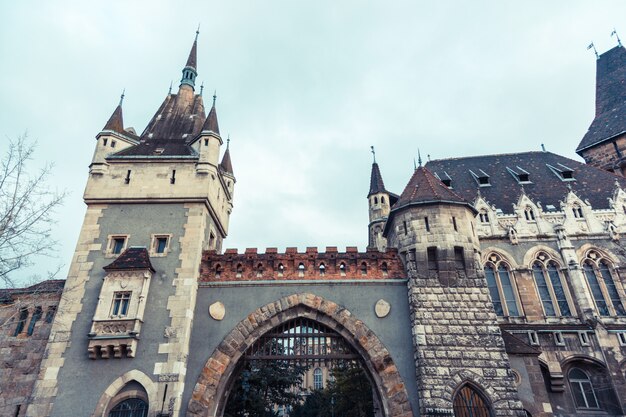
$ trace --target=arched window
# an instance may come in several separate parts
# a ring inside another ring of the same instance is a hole
[[[381,204],[385,204],[385,200],[384,196],[381,196]]]
[[[509,266],[504,262],[500,256],[494,253],[490,255],[484,269],[486,278],[496,314],[500,316],[520,316],[520,310],[518,306],[517,299],[516,290],[514,286],[513,279]]]
[[[324,263],[321,263],[319,266],[319,272],[320,276],[324,276],[325,274],[326,267],[325,267]]]
[[[277,269],[278,273],[278,276],[281,277],[283,276],[284,272],[284,265],[281,263],[280,262]]]
[[[319,368],[315,368],[313,375],[314,383],[314,388],[315,390],[319,390],[323,388],[323,376],[321,368],[317,367]]]
[[[529,206],[527,206],[524,211],[525,217],[527,221],[535,221],[535,215],[533,209]]]
[[[361,271],[361,275],[367,275],[367,265],[364,261],[363,263],[362,261],[360,269]]]
[[[298,275],[299,277],[303,277],[304,276],[305,268],[304,264],[301,261],[298,266]]]
[[[141,399],[137,398],[132,398],[121,402],[114,407],[109,413],[109,417],[147,417],[148,413],[148,404]]]
[[[346,266],[344,262],[341,262],[339,267],[340,271],[340,275],[342,276],[346,276],[346,270],[347,270]]]
[[[578,368],[572,368],[569,373],[569,381],[573,397],[577,408],[582,409],[598,409],[599,407],[596,395],[591,381],[589,377],[585,372]]]
[[[626,312],[617,287],[612,269],[608,261],[597,252],[592,250],[588,252],[583,264],[583,269],[598,311],[601,316],[613,316],[617,315],[622,316],[626,315]]]
[[[219,279],[221,275],[222,269],[220,264],[217,264],[215,267],[215,278]]]
[[[532,266],[533,275],[543,307],[545,316],[551,317],[562,316],[571,316],[571,311],[568,301],[566,291],[566,283],[559,271],[557,263],[553,260],[544,252],[539,252]]]
[[[243,265],[241,264],[237,264],[236,269],[236,277],[238,278],[242,277],[243,271]]]
[[[458,417],[491,417],[492,415],[488,400],[472,386],[466,383],[455,395],[453,402],[454,415]]]
[[[383,262],[381,266],[381,269],[383,277],[387,277],[388,275],[388,266],[386,262]]]
[[[584,218],[582,208],[577,204],[575,204],[572,209],[573,213],[575,218]]]
[[[479,219],[481,223],[489,223],[489,218],[487,210],[483,209],[479,212]]]
[[[257,269],[256,276],[258,277],[262,277],[263,273],[263,267],[262,263],[260,263],[257,265]]]
[[[376,197],[374,197],[374,204],[378,204],[378,198]]]

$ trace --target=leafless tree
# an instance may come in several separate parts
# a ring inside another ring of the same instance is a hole
[[[51,233],[51,229],[54,222],[53,216],[55,209],[61,205],[66,194],[66,191],[54,191],[48,182],[53,164],[48,164],[33,173],[30,165],[37,142],[28,139],[26,134],[14,140],[9,140],[7,149],[0,164],[0,287],[13,288],[15,284],[12,274],[31,265],[37,256],[52,256],[57,243]]]

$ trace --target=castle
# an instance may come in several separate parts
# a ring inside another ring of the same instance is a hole
[[[0,380],[0,414],[8,416],[222,416],[245,360],[280,360],[263,350],[263,340],[301,341],[281,354],[314,361],[347,359],[361,362],[372,388],[376,416],[625,416],[626,412],[626,255],[623,243],[626,224],[626,50],[620,44],[597,59],[596,115],[577,150],[586,164],[545,151],[433,160],[417,167],[400,195],[387,190],[377,161],[372,164],[369,194],[368,250],[308,247],[303,253],[292,247],[280,254],[276,248],[221,251],[234,205],[236,179],[229,149],[220,134],[215,97],[207,116],[202,95],[194,89],[198,69],[196,36],[177,92],[168,94],[141,135],[124,127],[121,101],[97,137],[84,196],[87,209],[67,280],[45,282],[30,288],[0,291],[2,321]]]

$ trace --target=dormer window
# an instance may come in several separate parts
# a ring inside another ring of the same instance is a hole
[[[452,188],[452,180],[448,173],[445,170],[441,176],[436,173],[433,174],[443,183],[443,184],[449,188]]]
[[[529,177],[530,173],[522,168],[518,166],[517,166],[513,168],[506,167],[507,170],[514,178],[519,184],[530,184],[531,182]]]
[[[481,169],[479,169],[477,174],[474,171],[470,170],[470,173],[480,187],[487,187],[491,186],[490,182],[490,178],[488,174]]]
[[[584,217],[583,214],[582,208],[577,204],[573,206],[572,210],[575,218],[581,219]]]
[[[558,162],[555,166],[548,164],[545,165],[556,175],[563,181],[574,181],[576,180],[573,175],[573,169],[566,166]]]
[[[487,210],[483,209],[479,212],[479,218],[481,223],[489,223],[489,218]]]
[[[529,206],[525,209],[524,213],[526,220],[530,222],[531,221],[535,222],[535,215],[533,209]]]

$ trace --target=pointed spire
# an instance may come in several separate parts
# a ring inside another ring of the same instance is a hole
[[[120,133],[124,133],[123,123],[122,104],[124,96],[124,92],[122,92],[119,103],[102,130],[109,130],[114,131]]]
[[[422,160],[419,148],[418,149],[418,163],[419,167],[422,167]]]
[[[230,155],[229,148],[230,138],[228,135],[227,142],[227,147],[223,156],[222,160],[220,164],[220,169],[221,167],[222,171],[231,175],[234,175]]]
[[[202,131],[208,131],[213,132],[219,135],[220,134],[216,110],[216,95],[214,92],[213,99],[213,104],[205,121],[202,128]]]
[[[387,193],[378,164],[375,162],[373,162],[372,166],[370,182],[370,187],[368,197],[374,194],[381,193]]]
[[[411,204],[445,202],[450,203],[469,204],[463,198],[444,184],[437,178],[425,167],[419,166],[415,171],[409,182],[402,193],[396,205],[397,207]]]
[[[188,85],[193,88],[195,85],[195,79],[197,75],[197,40],[199,32],[199,26],[190,52],[185,66],[183,69],[183,75],[181,81],[181,85]]]

